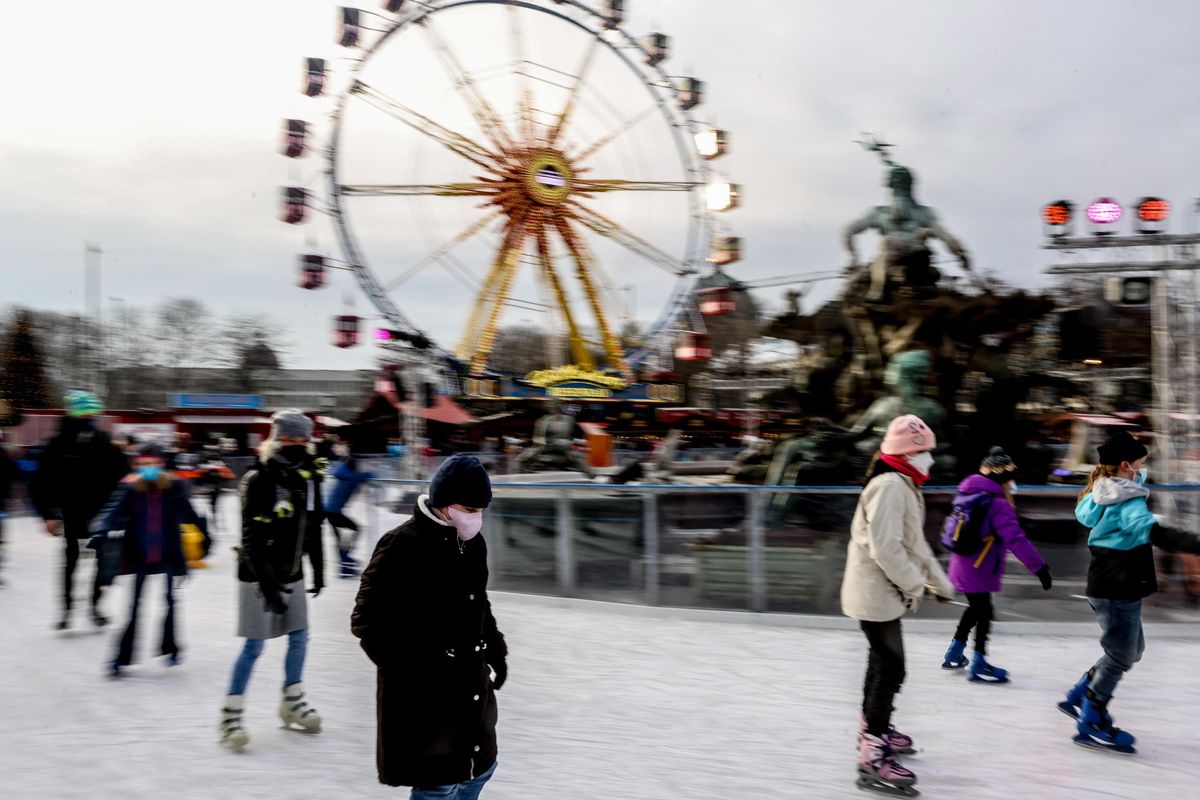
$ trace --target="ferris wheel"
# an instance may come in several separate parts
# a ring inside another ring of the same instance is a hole
[[[408,340],[428,343],[464,377],[487,377],[506,313],[537,315],[558,351],[559,373],[625,388],[640,374],[671,371],[671,359],[696,360],[708,357],[703,315],[729,313],[728,283],[699,280],[740,258],[740,243],[717,216],[738,206],[741,189],[713,168],[728,149],[728,135],[694,116],[705,97],[701,80],[667,73],[670,38],[662,32],[636,38],[624,30],[626,2],[611,0],[593,5],[577,0],[389,0],[378,12],[342,7],[336,42],[350,53],[340,62],[307,58],[304,95],[333,100],[318,123],[287,119],[284,153],[294,159],[314,150],[324,158],[317,184],[285,187],[283,220],[300,225],[313,209],[329,214],[342,258],[310,253],[301,256],[302,286],[319,288],[329,267],[347,270],[387,324]],[[633,318],[628,296],[662,298],[662,307],[635,335],[623,338],[620,326]],[[358,341],[358,317],[343,315],[335,343],[345,347]]]

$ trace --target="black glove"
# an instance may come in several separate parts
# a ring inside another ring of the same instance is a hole
[[[508,672],[507,668],[506,659],[500,658],[495,663],[489,664],[495,673],[495,677],[493,681],[493,690],[497,691],[500,690],[506,681]]]
[[[281,615],[286,614],[288,607],[281,594],[290,593],[291,589],[268,587],[262,587],[263,598],[266,609],[276,614]]]
[[[1052,588],[1052,577],[1048,565],[1043,565],[1035,574],[1041,583],[1043,590],[1048,591]]]

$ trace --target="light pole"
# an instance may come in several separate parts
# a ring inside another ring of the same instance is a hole
[[[90,362],[87,368],[89,386],[91,390],[99,392],[102,372],[101,361],[103,354],[103,332],[101,326],[101,246],[95,242],[85,242],[84,295],[85,315],[91,318],[94,328]]]

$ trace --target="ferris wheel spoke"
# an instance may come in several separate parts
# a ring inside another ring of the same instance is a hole
[[[471,139],[444,126],[389,97],[378,90],[360,81],[356,81],[349,90],[351,94],[359,97],[369,104],[389,115],[416,131],[436,141],[453,152],[487,169],[494,169],[496,165],[502,161],[501,157]]]
[[[511,185],[505,182],[485,182],[474,182],[438,184],[340,184],[337,191],[344,196],[436,196],[447,197],[470,196],[495,196]]]
[[[577,276],[584,290],[585,296],[592,311],[610,367],[626,371],[619,339],[615,336],[607,318],[603,304],[592,276],[592,266],[596,263],[582,239],[570,226],[564,217],[555,217],[554,224],[571,254],[576,266]]]
[[[386,285],[385,290],[392,291],[419,273],[431,264],[442,260],[453,248],[467,240],[483,229],[500,215],[499,209],[495,209],[440,246]]]
[[[637,181],[614,179],[573,179],[572,188],[580,193],[589,194],[602,192],[623,191],[648,192],[687,192],[705,186],[700,182],[674,181]]]
[[[437,26],[429,14],[418,19],[420,27],[425,31],[449,76],[455,88],[462,96],[470,112],[475,118],[481,129],[495,147],[502,151],[511,150],[511,140],[500,118],[491,105],[479,90],[478,86]]]
[[[695,269],[679,260],[642,238],[630,232],[617,223],[590,209],[576,202],[571,205],[571,214],[579,223],[600,235],[614,241],[674,275],[679,276],[695,273]]]
[[[564,107],[547,139],[548,145],[552,147],[556,145],[577,105],[581,90],[585,83],[585,79],[589,70],[601,38],[597,36],[592,36]]]
[[[659,107],[656,101],[618,126],[579,153],[574,159],[578,163],[586,160],[657,111]]]
[[[570,351],[574,364],[587,371],[594,371],[596,366],[594,360],[585,343],[574,318],[569,301],[553,261],[547,226],[539,223],[535,236],[541,270],[545,281],[552,293],[566,326]]]
[[[486,364],[487,356],[494,342],[495,332],[501,310],[506,303],[508,294],[519,263],[520,255],[526,243],[528,214],[526,212],[510,221],[499,252],[479,291],[458,349],[460,359],[471,362],[473,372],[481,371]],[[482,351],[482,363],[476,368]]]
[[[514,58],[515,73],[519,76],[518,97],[518,110],[520,125],[519,135],[526,143],[534,139],[533,98],[530,82],[526,72],[526,61],[523,37],[519,14],[516,6],[508,4],[507,8]]]

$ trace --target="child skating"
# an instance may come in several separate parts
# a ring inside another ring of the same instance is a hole
[[[869,651],[858,739],[858,787],[908,797],[917,795],[917,776],[897,761],[896,754],[914,752],[912,738],[896,730],[891,721],[893,702],[905,679],[905,661],[900,618],[918,608],[927,590],[943,601],[952,599],[954,591],[924,536],[925,505],[920,488],[929,478],[937,441],[931,429],[917,417],[909,414],[892,420],[855,511],[841,593],[843,614],[858,620],[869,644]]]
[[[1001,447],[994,447],[983,461],[978,473],[965,478],[960,485],[943,533],[943,543],[951,553],[949,578],[955,589],[965,595],[968,605],[964,611],[942,665],[942,669],[957,670],[966,667],[968,663],[965,651],[971,630],[975,630],[975,651],[970,661],[969,678],[972,682],[1005,683],[1009,680],[1007,671],[988,662],[986,658],[988,637],[994,614],[991,594],[1001,591],[1007,553],[1011,551],[1040,581],[1044,590],[1049,591],[1052,582],[1050,570],[1037,550],[1028,540],[1019,523],[1013,498],[1013,480],[1017,466]]]
[[[1142,599],[1158,591],[1153,551],[1156,546],[1172,552],[1200,553],[1200,537],[1160,524],[1147,506],[1147,448],[1124,431],[1111,436],[1099,449],[1099,462],[1080,496],[1075,513],[1079,522],[1091,529],[1088,540],[1092,556],[1087,579],[1087,597],[1102,630],[1101,644],[1104,654],[1070,691],[1058,708],[1076,720],[1076,744],[1128,754],[1135,753],[1135,736],[1116,727],[1107,709],[1118,682],[1141,658],[1146,644],[1141,619]]]

